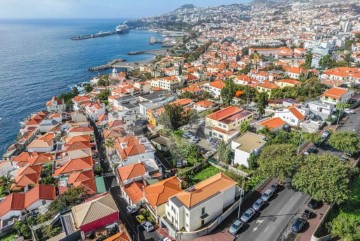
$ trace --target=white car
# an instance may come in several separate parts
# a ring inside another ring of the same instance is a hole
[[[345,108],[344,111],[345,113],[349,114],[353,114],[356,113],[352,110],[348,108]]]
[[[243,214],[240,219],[243,223],[245,223],[249,222],[254,215],[255,214],[255,210],[251,208],[250,208],[244,213]]]
[[[150,232],[154,230],[154,227],[150,222],[146,221],[141,224],[142,226],[145,230],[145,231]]]
[[[265,192],[265,193],[262,194],[261,199],[265,201],[265,202],[269,201],[272,196],[273,196],[274,192],[274,190],[270,188],[271,189],[267,189]]]
[[[137,212],[140,208],[139,206],[135,205],[129,205],[131,206],[127,206],[127,212],[133,214]]]

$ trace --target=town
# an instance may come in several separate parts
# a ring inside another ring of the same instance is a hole
[[[9,240],[104,240],[108,241],[187,240],[199,241],[216,240],[228,241],[239,240],[259,241],[290,240],[310,241],[321,240],[360,240],[360,178],[359,174],[360,140],[360,3],[356,1],[255,1],[251,3],[202,8],[187,4],[169,14],[136,20],[139,28],[154,31],[179,31],[170,38],[173,46],[151,62],[131,65],[127,69],[113,68],[112,73],[96,76],[80,90],[75,87],[68,93],[60,93],[44,103],[44,109],[31,115],[22,122],[16,141],[5,153],[0,164],[0,237],[11,235]]]

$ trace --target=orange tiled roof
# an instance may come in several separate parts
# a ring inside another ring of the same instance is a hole
[[[104,241],[131,241],[128,235],[124,232],[118,232],[120,233],[116,233],[116,234],[105,239]]]
[[[276,118],[271,118],[261,122],[260,125],[264,126],[271,130],[274,129],[280,128],[281,127],[285,125],[287,123],[280,118],[278,117],[274,117]]]
[[[292,79],[282,79],[280,80],[276,80],[276,82],[278,82],[283,83],[281,82],[295,85],[298,85],[302,82]]]
[[[275,89],[280,87],[275,84],[268,81],[267,81],[263,83],[258,85],[260,87],[268,89]]]
[[[211,82],[210,85],[211,86],[218,89],[221,89],[225,87],[225,83],[223,81],[219,80],[213,82]]]
[[[141,182],[133,182],[128,186],[124,188],[124,190],[132,201],[133,203],[137,203],[138,202],[143,198],[143,194],[142,190],[144,186],[145,185]]]
[[[211,197],[217,193],[226,190],[231,187],[236,185],[236,182],[224,174],[223,173],[219,173],[195,185],[193,191],[188,191],[186,190],[182,191],[175,195],[186,207],[190,208],[203,201]]]
[[[296,108],[297,107],[290,107],[288,108],[291,113],[298,119],[300,120],[304,120],[305,118],[305,116],[299,112]]]
[[[329,97],[333,98],[340,99],[341,97],[342,96],[348,92],[348,89],[344,88],[336,87],[332,87],[332,88],[324,92],[322,96]]]
[[[231,116],[239,112],[243,111],[244,110],[235,106],[230,106],[228,107],[213,113],[207,116],[208,118],[219,121]]]
[[[199,101],[194,104],[195,105],[196,105],[206,108],[214,105],[214,102],[206,100],[201,100],[203,101]]]
[[[137,177],[142,176],[146,173],[146,169],[143,163],[135,163],[135,164],[119,167],[117,168],[121,180],[123,181]]]
[[[53,176],[57,176],[61,174],[70,173],[76,171],[80,171],[93,168],[93,161],[91,157],[85,157],[83,158],[82,158],[70,160],[67,162],[61,167],[55,170]]]
[[[181,183],[179,179],[178,178],[174,176],[154,184],[148,186],[144,188],[145,197],[151,206],[154,207],[159,206],[167,202],[169,198],[170,197],[178,193],[183,190],[180,187]]]

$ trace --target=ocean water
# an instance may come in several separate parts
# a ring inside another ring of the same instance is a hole
[[[134,51],[155,49],[160,47],[148,45],[151,36],[160,37],[153,33],[142,31],[131,31],[127,34],[115,35],[99,38],[77,41],[69,40],[73,36],[112,30],[124,20],[0,20],[0,119],[0,160],[7,147],[15,141],[20,126],[19,122],[31,114],[46,108],[45,103],[52,97],[68,91],[71,84],[88,81],[98,73],[87,72],[87,68],[103,64],[113,59],[123,58],[129,61],[139,61],[151,58],[153,56],[147,55],[128,56],[127,52]]]

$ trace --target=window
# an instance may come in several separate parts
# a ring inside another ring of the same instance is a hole
[[[201,213],[203,216],[205,213],[205,207],[203,207]]]

